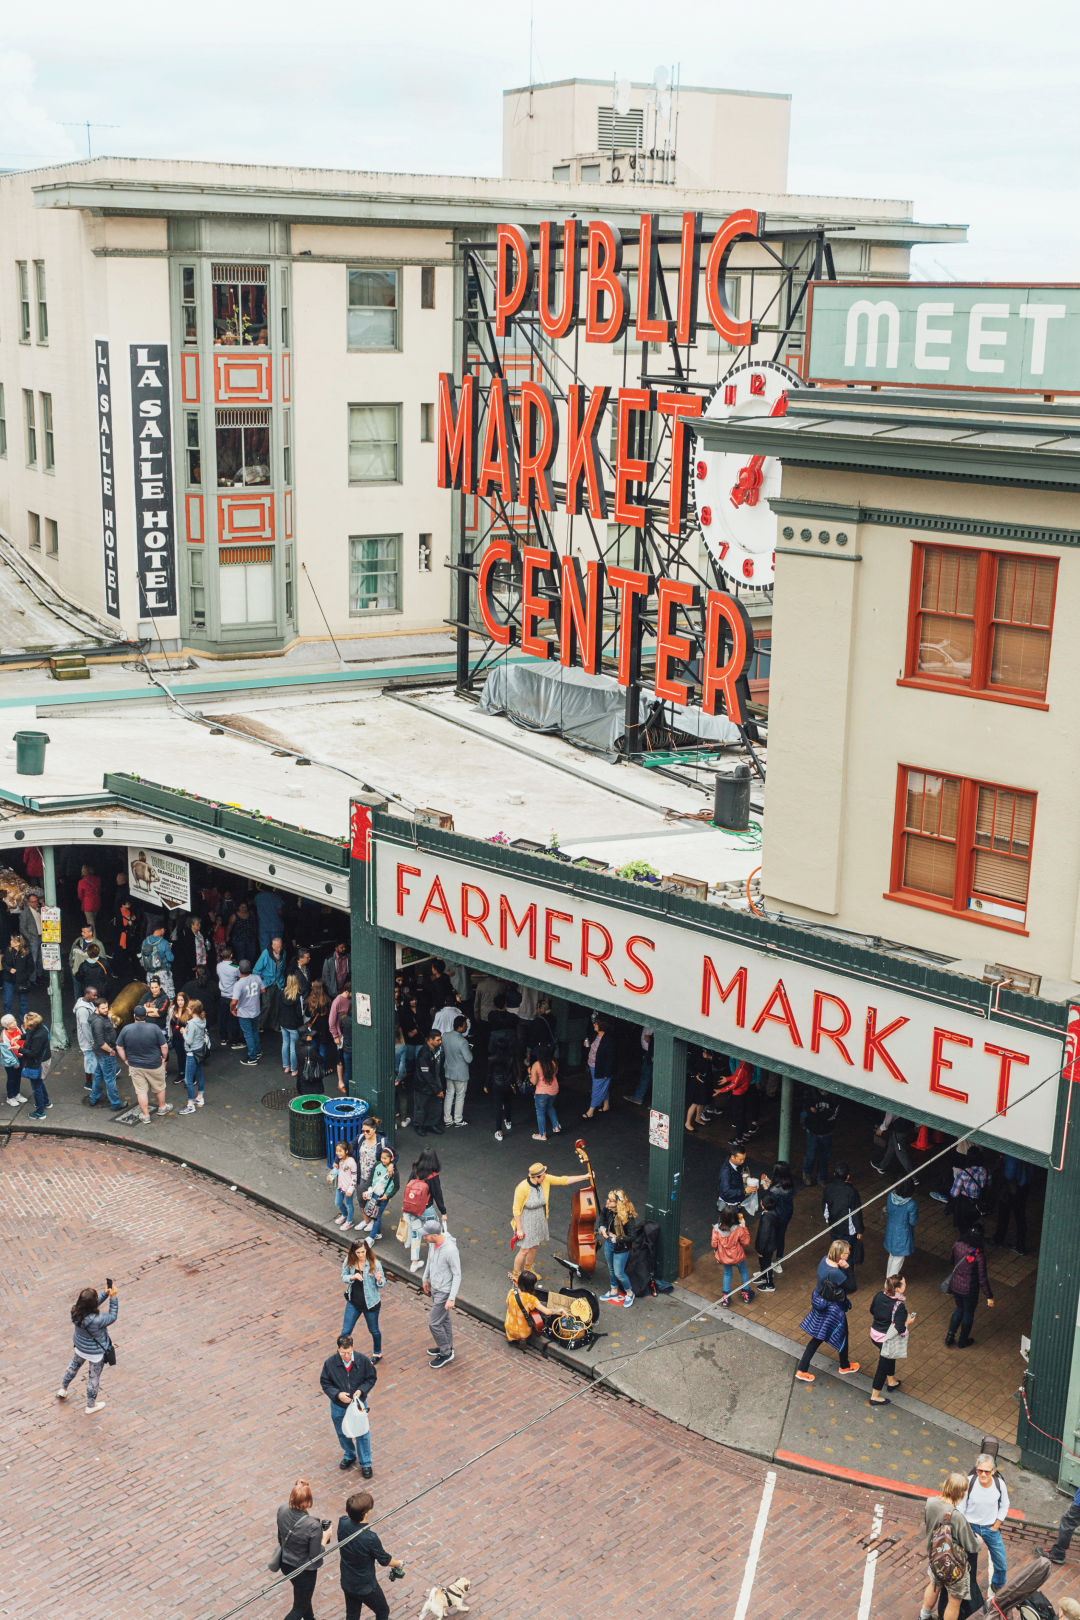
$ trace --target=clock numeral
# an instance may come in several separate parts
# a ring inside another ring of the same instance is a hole
[[[703,527],[711,526],[712,516],[711,508],[706,505],[701,508],[700,515],[700,522]]]
[[[718,544],[719,561],[722,561],[726,559],[730,547],[728,542],[723,541]]]
[[[750,391],[751,395],[763,395],[765,391],[765,376],[761,373],[752,373],[750,379]]]
[[[742,565],[742,573],[745,579],[749,579],[753,578],[754,572],[754,560],[751,558],[746,558]]]
[[[727,406],[736,404],[737,392],[736,385],[732,384],[727,384],[724,390],[724,402]]]
[[[703,460],[697,460],[695,470],[696,477],[700,482],[706,479],[708,470],[707,463]]]

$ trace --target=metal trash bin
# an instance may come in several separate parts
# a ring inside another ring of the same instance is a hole
[[[38,731],[18,731],[13,735],[16,746],[16,772],[21,775],[42,775],[44,771],[46,746],[50,740],[46,733]]]
[[[304,1094],[294,1097],[289,1104],[289,1149],[293,1156],[302,1159],[321,1159],[324,1149],[324,1136],[322,1108],[327,1099],[324,1094]]]
[[[322,1107],[322,1114],[324,1119],[326,1155],[328,1168],[332,1168],[336,1162],[335,1149],[338,1142],[345,1142],[351,1146],[358,1140],[363,1120],[369,1111],[369,1105],[364,1099],[345,1097],[324,1100]]]

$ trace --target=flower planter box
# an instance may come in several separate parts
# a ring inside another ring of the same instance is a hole
[[[590,857],[581,857],[573,859],[572,863],[575,867],[601,873],[605,873],[610,871],[609,863]]]
[[[547,854],[547,846],[534,840],[519,838],[511,841],[509,847],[526,852],[541,854]]]
[[[315,861],[321,864],[345,869],[348,863],[348,849],[344,842],[331,837],[310,832],[270,820],[262,819],[235,809],[222,807],[219,812],[219,826],[223,833],[233,833],[279,851]]]
[[[220,812],[217,806],[207,800],[185,794],[177,790],[155,784],[145,783],[120,774],[107,774],[105,778],[106,789],[120,799],[149,808],[162,810],[181,819],[197,822],[209,826],[217,826]]]

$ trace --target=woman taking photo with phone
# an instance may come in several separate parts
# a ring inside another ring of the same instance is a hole
[[[74,1353],[55,1396],[60,1400],[68,1399],[69,1387],[84,1363],[88,1363],[87,1414],[103,1410],[104,1399],[98,1395],[103,1366],[107,1358],[115,1365],[115,1355],[108,1330],[118,1315],[118,1297],[111,1280],[107,1278],[107,1289],[101,1292],[92,1287],[83,1288],[70,1312],[74,1328]]]

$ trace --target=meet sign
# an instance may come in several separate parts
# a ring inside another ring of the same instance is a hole
[[[806,379],[817,383],[1029,393],[1048,395],[1080,393],[1080,286],[1013,283],[992,284],[851,282],[815,283],[811,289],[808,319]]]

